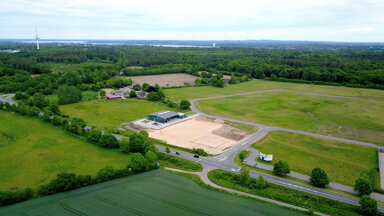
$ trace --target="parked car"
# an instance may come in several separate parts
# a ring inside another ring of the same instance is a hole
[[[200,156],[195,154],[194,157],[196,158],[200,158],[198,157]]]
[[[180,155],[180,153],[178,152],[176,152],[176,155]]]

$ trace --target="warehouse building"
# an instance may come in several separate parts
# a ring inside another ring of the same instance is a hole
[[[166,123],[172,119],[177,118],[185,118],[186,116],[186,114],[184,113],[179,113],[171,111],[160,111],[155,113],[149,114],[147,116],[147,120],[149,120],[162,123]]]

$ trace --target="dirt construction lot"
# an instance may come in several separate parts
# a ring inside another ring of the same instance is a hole
[[[214,121],[200,116],[159,130],[148,130],[150,137],[164,141],[169,144],[190,149],[195,148],[201,148],[210,154],[219,154],[227,148],[236,144],[241,140],[248,137],[247,133],[234,128],[228,125],[224,124],[219,120]]]
[[[140,83],[138,84],[148,83],[153,86],[157,83],[160,87],[175,86],[184,86],[184,83],[188,83],[193,86],[195,80],[199,77],[197,77],[192,75],[179,73],[181,74],[170,74],[158,75],[140,76],[136,76],[126,77],[131,79],[134,83]]]

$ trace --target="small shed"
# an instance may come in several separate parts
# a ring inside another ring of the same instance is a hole
[[[260,152],[260,159],[266,161],[272,161],[273,159],[273,155],[270,155],[264,154]]]

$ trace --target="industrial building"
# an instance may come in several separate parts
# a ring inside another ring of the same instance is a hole
[[[149,120],[162,123],[166,123],[172,119],[177,118],[185,118],[186,116],[186,114],[184,113],[179,113],[171,111],[160,111],[155,113],[149,114],[147,116],[147,120]]]

